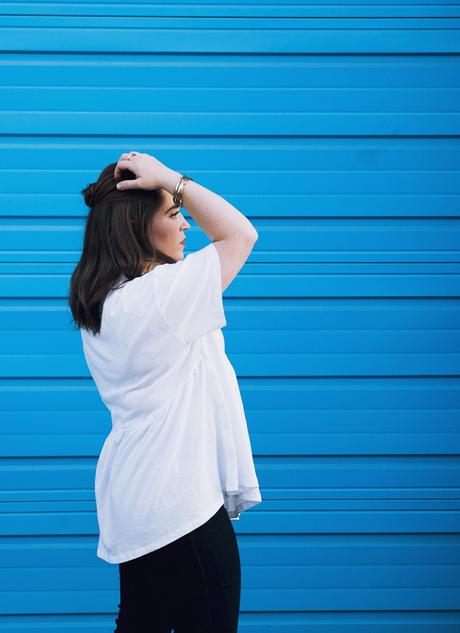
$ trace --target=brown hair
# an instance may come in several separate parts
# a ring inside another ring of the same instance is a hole
[[[81,192],[89,209],[85,228],[82,253],[79,261],[71,276],[67,300],[77,329],[82,327],[96,334],[100,331],[103,302],[112,289],[122,287],[115,284],[123,273],[129,280],[142,275],[146,262],[151,261],[159,263],[175,263],[174,259],[154,248],[149,237],[149,228],[152,217],[162,206],[162,193],[160,189],[150,190],[133,189],[124,191],[117,190],[114,172],[117,163],[110,163],[100,174],[97,181],[86,186]],[[129,180],[137,178],[133,172],[126,170],[122,172],[121,180]]]

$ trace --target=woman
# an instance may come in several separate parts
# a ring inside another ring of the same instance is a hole
[[[97,180],[82,191],[89,210],[82,254],[71,279],[69,301],[75,323],[80,330],[87,363],[102,400],[111,413],[112,428],[103,445],[96,467],[95,490],[99,536],[97,556],[119,566],[120,600],[116,632],[218,632],[237,632],[240,599],[241,573],[238,545],[231,521],[239,519],[240,513],[261,502],[245,415],[235,372],[226,354],[222,329],[226,324],[222,294],[243,267],[259,235],[246,217],[220,196],[166,166],[151,155],[129,151],[104,169]],[[179,210],[183,205],[212,242],[184,258],[185,231],[191,227]]]

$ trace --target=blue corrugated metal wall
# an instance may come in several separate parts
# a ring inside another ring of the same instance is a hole
[[[460,5],[423,2],[291,2],[287,5],[233,0],[227,5],[182,0],[180,4],[0,3],[1,325],[1,552],[0,631],[113,631],[118,595],[117,568],[96,558],[96,520],[93,488],[96,459],[111,423],[84,362],[79,336],[72,329],[65,299],[71,272],[79,257],[86,211],[79,191],[107,164],[128,150],[146,151],[226,197],[255,223],[260,238],[246,266],[224,295],[227,316],[226,345],[241,385],[264,502],[235,524],[243,566],[240,632],[452,632],[460,630],[459,361],[459,224],[460,202],[459,155]],[[192,222],[191,251],[208,243],[204,233]]]

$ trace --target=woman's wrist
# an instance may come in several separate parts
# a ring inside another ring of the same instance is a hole
[[[171,169],[167,168],[167,169],[162,177],[162,182],[161,187],[166,190],[172,195],[173,195],[175,188],[182,176],[182,174]]]

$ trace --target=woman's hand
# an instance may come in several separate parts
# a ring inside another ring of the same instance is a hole
[[[114,177],[116,179],[120,178],[123,171],[128,170],[135,174],[136,179],[120,181],[117,185],[118,190],[140,189],[151,190],[161,188],[167,174],[170,171],[168,167],[152,156],[145,153],[135,153],[128,161],[127,159],[133,152],[123,153],[115,166]]]

